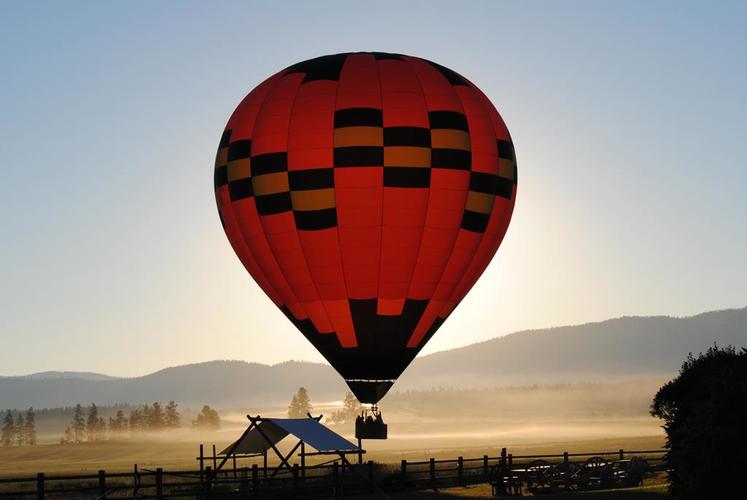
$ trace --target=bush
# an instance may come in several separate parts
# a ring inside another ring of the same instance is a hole
[[[721,348],[715,346],[697,357],[688,356],[677,377],[660,388],[654,399],[651,410],[652,415],[663,419],[667,439],[670,491],[676,498],[684,500],[715,498],[739,498],[743,492],[742,476],[747,459],[747,363],[747,350],[736,351],[733,347]]]

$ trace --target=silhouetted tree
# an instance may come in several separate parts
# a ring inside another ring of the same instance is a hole
[[[197,428],[210,429],[217,430],[220,426],[220,418],[218,412],[207,405],[204,405],[202,409],[193,422],[193,426]]]
[[[60,440],[61,445],[62,444],[68,444],[74,442],[74,438],[73,433],[69,425],[65,430],[63,436]]]
[[[292,399],[288,409],[288,414],[289,418],[302,418],[307,416],[307,413],[311,412],[313,408],[311,404],[309,395],[305,387],[300,387]]]
[[[352,422],[360,414],[362,407],[360,403],[352,392],[347,392],[343,404],[343,408],[332,413],[331,420],[334,422],[339,423]]]
[[[126,418],[124,416],[124,412],[120,409],[119,411],[118,409],[114,418],[109,417],[109,430],[111,435],[117,435],[121,434],[127,430],[128,423]]]
[[[0,442],[3,447],[9,447],[15,445],[15,428],[13,416],[11,411],[7,410],[3,419],[3,425],[0,431]]]
[[[26,444],[24,431],[24,420],[23,415],[19,412],[17,415],[14,430],[15,445],[20,447]]]
[[[141,431],[145,430],[144,427],[144,423],[145,419],[141,410],[139,409],[131,410],[129,417],[129,426],[131,431]]]
[[[72,442],[79,443],[83,441],[85,436],[86,424],[84,417],[84,410],[80,404],[76,404],[73,411],[73,415],[71,423],[72,437],[73,438]]]
[[[697,357],[689,355],[676,378],[664,385],[657,393],[652,404],[651,413],[665,421],[664,427],[667,437],[669,482],[672,495],[681,500],[690,500],[710,498],[739,498],[743,493],[743,486],[736,478],[741,477],[747,458],[747,404],[747,350],[736,351],[733,347],[721,348],[715,346]]]
[[[151,408],[148,417],[148,429],[152,431],[159,431],[163,429],[165,422],[163,410],[159,402],[154,402]]]
[[[173,429],[174,428],[180,428],[180,415],[177,408],[178,406],[174,401],[170,401],[165,408],[165,416],[164,421],[165,427]]]
[[[92,442],[97,441],[101,439],[101,420],[98,413],[98,409],[95,404],[91,404],[88,410],[86,422],[86,429],[87,441]]]
[[[30,407],[25,414],[25,418],[23,428],[24,438],[26,445],[31,446],[35,446],[37,439],[36,434],[35,419],[35,415],[34,411],[32,407]]]

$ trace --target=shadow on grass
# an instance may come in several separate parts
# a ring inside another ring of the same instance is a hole
[[[537,495],[538,499],[554,500],[558,499],[571,500],[575,498],[579,500],[610,500],[614,499],[629,500],[665,500],[673,498],[666,492],[666,485],[656,485],[639,488],[635,488],[590,492],[580,492],[560,493]],[[391,494],[387,497],[392,500],[414,499],[431,500],[453,500],[461,498],[474,499],[493,499],[490,487],[486,485],[477,485],[472,487],[443,489],[438,491],[426,490],[412,492]],[[381,496],[367,496],[364,498],[385,498]],[[522,497],[501,497],[507,500]],[[533,496],[527,493],[525,497]]]

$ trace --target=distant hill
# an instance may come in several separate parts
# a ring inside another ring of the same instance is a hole
[[[437,353],[417,359],[397,384],[395,389],[442,387],[488,387],[492,386],[605,381],[651,376],[669,376],[677,370],[688,353],[703,351],[715,342],[721,345],[747,346],[747,308],[712,312],[685,318],[657,317],[627,317],[588,324],[520,332],[465,347]],[[175,400],[183,406],[247,407],[285,404],[298,385],[306,385],[315,401],[340,400],[347,388],[334,370],[325,364],[291,361],[272,366],[240,361],[212,361],[169,368],[142,377],[118,378],[89,373],[49,372],[21,377],[0,377],[0,408],[53,407],[95,403],[99,404],[134,403]]]

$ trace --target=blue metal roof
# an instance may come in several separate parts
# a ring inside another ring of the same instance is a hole
[[[260,421],[258,425],[271,443],[269,444],[255,427],[245,436],[233,451],[240,454],[263,453],[282,440],[289,434],[293,435],[320,452],[357,452],[359,448],[338,434],[323,425],[315,419],[311,418],[290,419],[286,418],[268,418]],[[237,443],[234,442],[219,454],[224,455]]]

